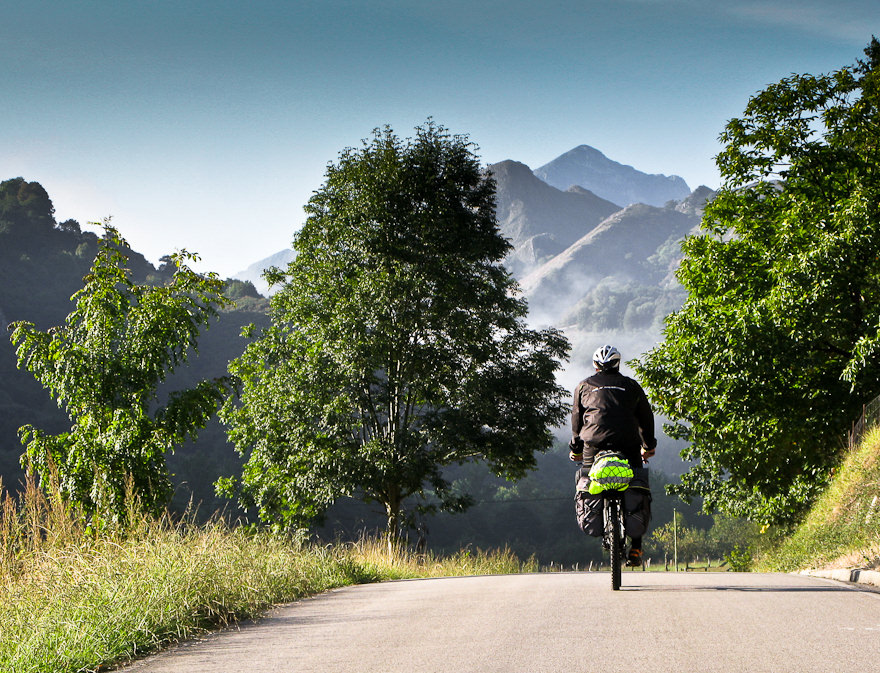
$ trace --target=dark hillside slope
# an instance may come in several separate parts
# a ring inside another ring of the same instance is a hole
[[[547,260],[560,253],[613,213],[621,209],[617,205],[581,188],[562,192],[536,178],[529,167],[521,163],[507,160],[488,167],[496,179],[497,189],[496,215],[502,234],[512,242],[514,250],[504,264],[519,278]]]
[[[52,432],[62,432],[66,427],[66,418],[31,375],[16,368],[16,359],[6,328],[9,322],[27,320],[44,329],[61,323],[70,309],[70,296],[79,289],[97,250],[98,237],[94,234],[82,232],[75,220],[56,224],[52,200],[39,183],[17,178],[0,182],[0,321],[2,329],[0,336],[0,474],[7,486],[17,484],[23,475],[19,462],[22,449],[17,437],[18,427],[31,423]]]

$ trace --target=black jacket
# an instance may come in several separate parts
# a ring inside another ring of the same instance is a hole
[[[656,447],[653,413],[644,391],[636,381],[614,370],[613,372],[600,372],[582,381],[575,389],[571,420],[573,437],[581,440],[585,446],[585,455],[594,455],[598,450],[613,449],[623,452],[632,462],[637,459],[640,466],[640,449],[643,444],[652,449]]]

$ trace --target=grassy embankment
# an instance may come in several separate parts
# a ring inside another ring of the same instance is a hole
[[[249,533],[221,522],[200,526],[144,519],[126,532],[91,534],[59,503],[48,500],[32,487],[19,503],[6,496],[0,517],[0,670],[21,673],[96,670],[157,649],[162,646],[241,619],[256,616],[271,606],[332,588],[357,583],[417,577],[518,572],[536,570],[535,563],[522,564],[512,553],[461,553],[448,558],[417,556],[402,551],[390,557],[383,543],[367,541],[360,544],[323,547],[304,545],[267,535]]]
[[[880,569],[880,426],[876,426],[865,435],[859,446],[848,455],[836,473],[829,487],[812,509],[806,519],[789,538],[758,560],[757,570],[793,571],[811,568],[857,568]]]

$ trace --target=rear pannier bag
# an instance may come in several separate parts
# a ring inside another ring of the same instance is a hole
[[[575,501],[576,517],[579,527],[588,535],[595,537],[601,537],[603,534],[603,497],[600,495],[593,495],[585,491],[578,491],[575,495]]]
[[[642,537],[646,531],[651,518],[651,504],[652,498],[649,485],[648,468],[635,468],[634,476],[627,489],[624,493],[625,532],[629,537]]]

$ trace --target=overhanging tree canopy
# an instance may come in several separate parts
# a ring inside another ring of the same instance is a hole
[[[516,284],[500,263],[509,249],[495,222],[494,181],[481,168],[468,140],[430,122],[404,142],[386,126],[357,149],[347,148],[327,170],[326,181],[306,205],[308,220],[293,242],[298,255],[285,272],[275,271],[269,280],[285,283],[272,300],[272,323],[229,369],[243,381],[242,404],[228,403],[223,412],[232,441],[248,459],[238,486],[242,503],[258,507],[262,519],[281,525],[305,525],[338,497],[350,493],[384,504],[392,537],[398,533],[403,499],[420,495],[447,509],[467,506],[466,495],[453,492],[441,474],[444,465],[482,459],[498,474],[516,479],[534,465],[534,453],[552,445],[551,427],[565,416],[565,393],[553,380],[569,344],[556,330],[533,331],[525,326],[526,304],[516,296]],[[232,481],[220,485],[230,492]]]
[[[864,402],[880,392],[880,168],[880,44],[872,39],[863,62],[824,76],[798,75],[783,80],[752,97],[742,117],[730,121],[721,137],[726,146],[716,160],[726,183],[705,212],[702,235],[687,238],[678,277],[689,294],[684,307],[667,320],[664,342],[642,358],[635,368],[657,407],[674,422],[673,433],[690,441],[683,457],[697,461],[676,489],[682,495],[704,497],[707,508],[767,522],[791,522],[813,500],[838,458],[842,436]]]

